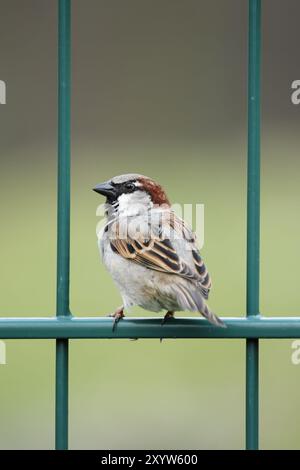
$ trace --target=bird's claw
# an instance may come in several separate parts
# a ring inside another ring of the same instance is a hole
[[[114,332],[119,321],[125,316],[123,310],[123,308],[119,308],[121,309],[115,310],[117,311],[111,314],[109,314],[106,316],[113,318],[113,322],[112,331]]]
[[[174,318],[174,312],[170,311],[168,311],[163,318],[161,322],[161,326],[163,326],[170,318]],[[162,343],[163,339],[164,338],[160,338],[160,343]]]
[[[172,312],[168,311],[163,318],[161,322],[162,327],[167,321],[168,320],[171,318],[174,318],[174,312]]]

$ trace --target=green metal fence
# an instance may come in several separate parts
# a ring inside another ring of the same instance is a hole
[[[214,327],[202,318],[178,318],[173,322],[166,323],[162,331],[160,318],[137,318],[125,319],[120,322],[116,331],[112,332],[112,320],[108,318],[76,318],[71,315],[69,307],[70,214],[70,136],[71,54],[71,0],[58,0],[58,32],[59,36],[58,59],[58,217],[57,244],[57,302],[56,317],[48,318],[0,318],[0,339],[56,339],[56,449],[67,449],[68,445],[68,341],[72,338],[201,338],[242,338],[246,340],[246,449],[257,449],[259,441],[259,338],[291,338],[300,337],[300,317],[263,318],[259,311],[259,251],[260,173],[260,70],[261,48],[261,0],[248,0],[249,6],[248,129],[248,184],[247,227],[247,316],[243,318],[225,318],[226,329]]]

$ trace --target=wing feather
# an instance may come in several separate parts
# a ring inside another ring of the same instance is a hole
[[[177,275],[196,283],[199,287],[204,298],[207,300],[211,286],[211,280],[203,260],[196,245],[195,236],[182,220],[175,215],[175,213],[170,211],[164,219],[164,223],[168,223],[170,228],[169,232],[183,238],[186,242],[192,253],[192,265],[188,264],[176,250],[175,245],[171,239],[163,236],[163,231],[159,229],[159,237],[155,235],[144,237],[139,233],[136,239],[130,238],[128,235],[126,239],[118,238],[119,230],[118,228],[114,230],[114,238],[110,238],[110,244],[113,251],[123,257],[147,268],[168,274]]]

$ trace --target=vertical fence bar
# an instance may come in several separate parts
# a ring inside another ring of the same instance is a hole
[[[70,20],[71,12],[70,0],[58,0],[58,177],[57,254],[57,316],[69,316],[69,289],[70,235],[70,96],[71,30]],[[56,392],[55,415],[55,447],[60,450],[68,448],[68,339],[57,339],[56,344]]]
[[[248,79],[248,178],[247,201],[247,316],[259,315],[259,250],[260,228],[260,74],[261,52],[261,0],[249,0],[249,12]],[[246,339],[246,448],[250,450],[258,449],[259,443],[259,348],[258,339]]]

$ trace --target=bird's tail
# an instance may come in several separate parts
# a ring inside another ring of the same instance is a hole
[[[201,311],[202,315],[211,323],[219,327],[226,328],[226,324],[215,314],[211,311],[209,309],[207,305],[205,304],[203,309]]]
[[[225,324],[217,315],[212,312],[206,304],[204,299],[199,290],[189,288],[188,289],[186,285],[176,286],[176,293],[177,301],[179,301],[183,310],[197,311],[201,313],[209,322],[219,327],[227,328]]]

